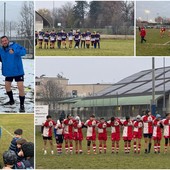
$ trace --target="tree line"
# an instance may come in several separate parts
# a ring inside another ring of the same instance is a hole
[[[48,20],[49,24],[53,27],[57,28],[59,22],[63,28],[111,28],[113,33],[117,32],[123,27],[128,30],[131,26],[134,26],[134,2],[132,1],[89,1],[91,2],[83,1],[77,1],[73,2],[67,2],[63,5],[61,7],[57,7],[57,1],[55,5],[56,7],[52,10],[44,8],[37,11],[38,13]]]

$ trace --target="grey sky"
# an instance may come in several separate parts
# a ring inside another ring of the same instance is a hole
[[[145,10],[149,10],[151,12],[148,15],[148,20],[150,20],[154,21],[154,18],[158,16],[158,15],[163,17],[170,18],[170,1],[137,1],[136,4],[136,16],[137,18],[141,17],[143,21],[144,20],[147,20],[147,13],[146,15]]]
[[[126,57],[124,58],[91,58],[85,57],[87,58],[51,58],[47,57],[49,58],[36,58],[36,76],[40,76],[40,75],[44,74],[47,76],[56,76],[57,74],[62,72],[64,77],[68,78],[70,83],[74,84],[79,83],[115,83],[124,78],[140,71],[148,69],[151,69],[152,63],[152,58],[141,58],[137,57],[131,58]],[[163,58],[156,58],[155,61],[155,66],[158,67],[162,67],[163,65]],[[166,58],[166,66],[170,66],[170,58]]]
[[[44,8],[49,9],[53,9],[53,1],[36,1],[35,4],[35,10],[41,9]],[[56,8],[60,7],[66,3],[69,1],[55,1],[54,2],[54,7]],[[76,1],[71,1],[71,0],[69,2],[75,3],[74,2]]]
[[[22,6],[23,2],[24,1],[5,1],[6,3],[6,20],[9,21],[17,21],[19,18],[20,14],[20,10]],[[0,21],[3,21],[4,15],[4,1],[0,1]]]

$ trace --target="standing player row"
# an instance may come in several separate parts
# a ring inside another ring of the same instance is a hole
[[[65,148],[66,154],[73,153],[73,139],[75,142],[75,150],[74,148],[75,153],[82,153],[82,143],[83,137],[82,128],[87,128],[87,133],[86,137],[87,143],[87,154],[91,154],[90,153],[91,142],[94,154],[97,154],[96,149],[96,127],[98,131],[99,149],[99,153],[102,153],[102,149],[106,154],[107,147],[106,143],[107,139],[107,128],[111,126],[111,138],[112,142],[111,153],[119,153],[119,144],[121,133],[121,127],[123,127],[123,132],[122,136],[124,141],[124,153],[130,153],[131,146],[131,142],[133,139],[134,149],[134,153],[140,153],[141,148],[141,144],[142,134],[143,133],[145,141],[145,153],[150,153],[151,147],[151,139],[155,140],[154,141],[154,153],[160,153],[160,142],[162,138],[162,128],[164,131],[165,145],[164,152],[167,153],[168,142],[170,145],[170,114],[167,114],[166,118],[161,120],[161,116],[157,113],[156,117],[152,116],[150,111],[146,111],[146,114],[143,116],[138,115],[135,120],[131,120],[128,115],[125,120],[121,120],[118,118],[112,117],[109,121],[105,121],[103,117],[99,120],[96,120],[94,115],[90,116],[90,118],[85,123],[81,122],[79,116],[74,119],[69,114],[65,120],[61,118],[55,123],[51,118],[51,116],[47,116],[47,120],[43,124],[43,128],[42,132],[44,143],[44,154],[47,154],[46,146],[47,144],[47,140],[49,140],[51,145],[51,152],[53,155],[52,130],[54,126],[54,132],[56,140],[57,148],[57,153],[60,155],[62,152],[62,148],[63,138],[65,141]]]
[[[40,49],[42,49],[43,41],[44,43],[44,49],[48,49],[49,45],[49,41],[50,43],[50,49],[54,49],[55,47],[55,43],[57,40],[57,46],[59,49],[62,48],[67,48],[67,40],[68,38],[69,48],[72,48],[73,41],[73,39],[75,43],[74,48],[90,48],[90,43],[92,47],[97,48],[97,45],[99,49],[100,47],[100,34],[95,32],[92,32],[92,33],[88,30],[85,32],[81,33],[80,30],[75,31],[71,30],[69,31],[71,32],[66,33],[65,30],[58,31],[57,33],[53,30],[50,32],[46,31],[46,32],[41,31],[37,32],[36,30],[35,35],[36,41],[35,39],[36,45],[38,44]]]

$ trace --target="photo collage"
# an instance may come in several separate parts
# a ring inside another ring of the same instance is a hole
[[[169,161],[170,155],[170,0],[99,0],[77,0],[0,0],[0,7],[0,169],[170,169]]]

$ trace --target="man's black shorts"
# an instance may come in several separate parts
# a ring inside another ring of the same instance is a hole
[[[150,134],[143,134],[144,138],[152,138],[152,133],[148,133]]]
[[[57,144],[62,143],[63,143],[63,135],[56,135],[56,142]]]
[[[17,82],[24,81],[24,75],[18,75],[20,76],[9,77],[5,77],[5,81],[12,82],[14,80]]]
[[[52,135],[51,137],[47,137],[43,136],[43,140],[52,140]]]

